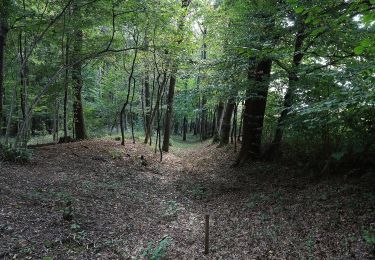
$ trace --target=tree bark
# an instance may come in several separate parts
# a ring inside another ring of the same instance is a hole
[[[298,19],[298,24],[299,28],[296,34],[292,66],[288,73],[288,86],[286,94],[284,98],[283,109],[279,118],[277,124],[275,135],[270,147],[265,154],[266,159],[272,159],[278,155],[286,121],[291,108],[294,102],[294,97],[299,78],[298,77],[298,69],[301,63],[304,56],[303,50],[302,50],[305,37],[306,37],[305,32],[306,26]]]
[[[215,129],[213,139],[213,143],[216,143],[220,141],[220,135],[222,123],[224,108],[224,102],[222,102],[220,101],[217,107],[215,122]]]
[[[0,28],[0,136],[4,135],[3,134],[3,126],[4,118],[5,118],[3,114],[4,86],[4,73],[5,55],[5,51],[6,37],[8,30],[6,26],[1,21]]]
[[[249,69],[248,76],[250,81],[252,81],[254,85],[252,89],[248,89],[246,93],[248,98],[245,103],[243,125],[243,139],[241,149],[236,164],[241,164],[251,158],[256,158],[260,157],[262,132],[269,85],[269,80],[272,64],[272,60],[268,59],[263,59],[256,65],[255,69]]]
[[[170,81],[167,98],[167,110],[165,116],[164,133],[163,140],[162,151],[167,152],[169,151],[170,137],[170,132],[171,122],[173,110],[173,103],[176,81],[176,75],[178,71],[178,66],[177,62],[174,62],[172,68],[171,76],[170,77]],[[178,23],[178,33],[182,33],[184,26],[184,22],[186,15],[187,14],[183,14]],[[190,4],[191,0],[182,0],[182,7],[183,9],[187,9]],[[177,41],[177,44],[181,44],[182,40],[182,38]]]
[[[222,122],[220,137],[220,142],[219,146],[223,146],[229,143],[230,132],[231,128],[231,121],[233,112],[235,105],[235,98],[231,97],[228,101],[227,105],[226,106]]]
[[[151,119],[150,121],[151,116],[151,112],[150,93],[150,88],[148,71],[146,70],[145,74],[144,83],[144,90],[145,110],[145,138],[144,143],[147,144],[151,134]]]
[[[186,137],[188,125],[188,122],[186,116],[184,116],[183,121],[183,141],[186,141]]]
[[[63,63],[65,64],[64,79],[64,89],[63,110],[63,124],[64,138],[63,142],[67,142],[68,140],[68,125],[67,112],[68,98],[69,78],[69,67],[68,69],[69,61],[69,54],[70,44],[69,40],[70,38],[68,32],[66,38],[65,47],[64,44],[64,39],[66,27],[66,17],[64,13],[64,29],[62,41],[62,43]]]
[[[7,22],[8,16],[7,18],[8,14],[7,8],[9,4],[10,1],[6,1],[4,0],[2,4],[0,4],[0,37],[0,138],[3,134],[3,125],[5,121],[5,116],[3,111],[4,95],[5,90],[4,85],[4,74],[5,58],[5,54],[6,42],[7,34],[9,30]]]
[[[75,138],[78,140],[83,140],[87,138],[84,118],[82,96],[83,81],[82,74],[82,64],[79,60],[73,63],[72,70],[73,90],[74,94],[73,109],[74,120],[75,130]],[[73,54],[74,59],[80,59],[79,56],[82,50],[83,37],[83,33],[81,29],[77,29],[74,33]]]
[[[165,116],[164,133],[163,140],[162,151],[167,152],[169,151],[170,137],[171,120],[173,112],[173,104],[175,88],[177,68],[175,67],[172,72],[170,79],[168,92],[167,99],[167,110]]]

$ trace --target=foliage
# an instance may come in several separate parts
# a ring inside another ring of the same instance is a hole
[[[9,145],[5,146],[0,146],[0,160],[1,158],[5,161],[19,163],[24,164],[22,163],[26,163],[30,161],[32,156],[32,150],[26,148],[16,147]]]
[[[143,257],[150,260],[158,260],[165,256],[166,252],[167,249],[170,244],[172,239],[168,236],[167,236],[162,239],[154,246],[153,247],[154,242],[149,242],[147,247],[142,254],[142,258]]]
[[[373,229],[366,229],[364,230],[363,231],[363,237],[366,242],[367,243],[371,245],[375,245],[375,230]]]
[[[147,114],[152,117],[152,143],[157,132],[164,130],[169,79],[176,70],[176,83],[173,106],[173,122],[179,132],[184,118],[191,127],[204,122],[211,131],[219,103],[226,103],[231,97],[238,105],[238,115],[244,111],[243,102],[256,95],[258,87],[249,76],[256,63],[265,58],[273,60],[272,71],[267,95],[267,106],[265,110],[262,142],[265,148],[274,140],[276,129],[283,129],[282,149],[289,159],[297,158],[303,163],[316,164],[319,168],[328,160],[349,164],[355,162],[370,168],[371,160],[360,160],[374,155],[374,99],[374,15],[372,1],[323,1],[287,0],[276,3],[271,0],[239,1],[221,1],[193,0],[187,9],[181,7],[182,1],[167,0],[159,1],[104,1],[61,1],[53,6],[47,1],[21,1],[17,0],[1,6],[1,24],[8,28],[5,48],[3,120],[0,133],[10,138],[19,137],[22,127],[26,128],[25,140],[30,143],[34,136],[52,134],[66,125],[68,136],[74,136],[74,102],[76,97],[72,66],[82,62],[82,90],[85,124],[90,137],[98,137],[120,132],[120,110],[129,96],[129,102],[125,109],[126,137],[135,132],[135,142],[144,135]],[[74,50],[76,29],[82,30],[82,51]],[[11,158],[26,155],[23,151],[15,151]],[[286,118],[280,121],[282,111],[288,111]],[[288,90],[291,95],[289,106],[286,101]],[[146,81],[150,92],[146,102]]]

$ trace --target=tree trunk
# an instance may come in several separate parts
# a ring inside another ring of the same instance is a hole
[[[184,116],[183,121],[183,141],[186,141],[186,136],[188,128],[188,122],[186,116]]]
[[[145,138],[144,143],[147,144],[151,134],[151,122],[150,117],[151,113],[151,109],[150,104],[151,106],[150,99],[150,88],[148,72],[147,70],[145,73],[144,91],[145,109]]]
[[[67,113],[68,97],[69,77],[69,67],[68,69],[69,61],[69,50],[70,46],[69,41],[69,35],[67,35],[66,40],[65,47],[64,44],[64,36],[63,34],[62,45],[63,61],[65,65],[64,78],[64,89],[63,110],[63,124],[64,138],[63,142],[67,142],[68,140],[68,124]],[[64,35],[65,33],[65,18],[65,14],[64,17]],[[64,52],[65,49],[65,54]]]
[[[223,115],[224,109],[224,102],[222,102],[220,101],[217,107],[216,117],[215,120],[215,129],[213,139],[213,143],[216,143],[220,141],[220,135],[222,124]]]
[[[206,140],[208,138],[207,123],[207,109],[206,105],[207,101],[205,94],[202,95],[201,113],[201,136],[202,140]]]
[[[136,82],[135,78],[133,76],[133,87],[132,96],[130,104],[130,115],[131,125],[131,129],[133,144],[135,144],[134,126],[134,113],[132,112],[132,108],[135,94],[135,90]]]
[[[241,141],[242,131],[243,122],[244,114],[244,101],[242,101],[242,107],[239,126],[238,132],[237,141]]]
[[[17,96],[17,85],[14,85],[13,90],[11,105],[7,122],[6,130],[5,135],[5,144],[8,144],[9,135],[10,135],[12,119],[14,108],[16,104]]]
[[[4,73],[5,55],[5,51],[6,37],[8,30],[5,24],[3,21],[4,18],[0,18],[1,19],[0,30],[0,136],[4,135],[3,134],[3,122],[5,122],[5,117],[3,113],[4,87]],[[1,14],[3,13],[2,11]]]
[[[230,132],[231,128],[231,121],[233,112],[235,105],[235,98],[231,97],[228,101],[224,114],[222,122],[220,137],[220,142],[219,146],[223,146],[229,143]]]
[[[260,156],[262,132],[267,99],[269,84],[269,80],[272,64],[272,60],[268,59],[262,59],[256,66],[255,70],[249,70],[248,77],[254,84],[252,89],[248,89],[246,93],[248,98],[245,103],[245,107],[243,125],[243,139],[241,149],[237,160],[237,164],[241,164],[251,158],[257,158]]]
[[[75,129],[75,135],[77,140],[83,140],[87,138],[85,126],[83,109],[82,96],[83,81],[82,74],[82,63],[79,61],[75,61],[72,67],[72,79],[74,83],[73,86],[74,97],[73,106],[74,121]],[[73,57],[78,60],[82,50],[83,33],[81,29],[77,29],[74,34],[73,53]]]
[[[3,111],[4,95],[5,90],[4,85],[4,77],[5,57],[5,51],[7,34],[9,30],[7,21],[8,17],[8,12],[7,8],[9,8],[10,4],[10,0],[1,0],[4,1],[0,5],[0,138],[3,134],[3,125],[5,121],[5,116]]]
[[[150,89],[149,68],[148,62],[146,61],[144,67],[145,65],[144,80],[144,93],[145,113],[145,119],[144,117],[145,125],[145,138],[144,143],[147,144],[151,136],[151,110]],[[145,41],[146,51],[148,51],[148,43],[147,34],[145,37]]]
[[[176,79],[176,75],[178,70],[178,66],[177,62],[174,62],[172,68],[169,87],[168,91],[167,102],[167,110],[165,116],[164,134],[163,138],[163,142],[162,151],[167,152],[169,151],[169,145],[171,121],[172,117],[173,109],[173,102],[175,89]],[[182,33],[182,32],[184,28],[184,21],[187,14],[185,12],[180,18],[178,24],[178,34]],[[190,5],[191,0],[182,0],[182,8],[185,9]],[[178,40],[177,44],[180,44],[182,42],[182,38]]]
[[[58,141],[59,122],[59,102],[56,98],[55,103],[53,119],[53,141],[56,142]]]
[[[167,110],[165,116],[164,133],[163,140],[162,151],[167,152],[169,151],[170,130],[171,126],[171,120],[173,112],[173,102],[175,89],[176,79],[177,68],[175,67],[172,72],[172,74],[170,78],[169,86],[167,98]]]
[[[279,118],[277,124],[275,135],[271,145],[267,151],[266,150],[265,157],[268,159],[272,159],[278,155],[280,146],[282,139],[284,129],[287,118],[294,101],[294,97],[299,78],[298,77],[298,69],[304,56],[302,49],[304,40],[306,36],[305,31],[306,28],[304,24],[302,24],[300,20],[298,20],[300,24],[296,36],[293,56],[292,67],[288,72],[288,86],[286,94],[284,98],[283,109]]]
[[[174,125],[173,123],[174,132],[173,130],[174,134],[174,135],[178,135],[179,133],[179,125],[180,127],[179,122],[177,118],[174,119]]]
[[[28,63],[25,59],[27,53],[26,44],[26,36],[23,37],[23,33],[24,32],[20,31],[18,40],[19,42],[19,52],[21,67],[20,76],[21,82],[20,95],[20,104],[22,115],[23,123],[18,135],[16,143],[21,142],[21,146],[26,146],[28,137],[29,129],[28,103]]]
[[[121,138],[121,145],[125,145],[124,125],[123,119],[125,112],[127,106],[129,102],[129,100],[131,89],[131,83],[132,81],[135,68],[135,65],[138,53],[138,49],[135,49],[130,73],[128,77],[128,86],[126,99],[122,107],[119,116],[120,116],[120,120]],[[134,38],[134,39],[136,46],[138,46],[139,34],[137,34]]]

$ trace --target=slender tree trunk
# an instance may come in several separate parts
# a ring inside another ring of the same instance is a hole
[[[63,124],[64,138],[63,142],[67,142],[68,140],[68,121],[67,114],[68,98],[69,78],[69,71],[68,67],[69,63],[69,49],[70,47],[69,36],[67,33],[65,45],[64,47],[64,36],[63,34],[62,45],[63,61],[65,65],[64,78],[64,89],[63,110]],[[64,17],[64,35],[65,33],[65,24],[66,20],[65,19],[65,14]],[[65,48],[65,53],[64,51]]]
[[[237,152],[237,115],[238,105],[236,102],[234,110],[233,127],[233,132],[234,148],[234,152]]]
[[[167,152],[169,151],[170,137],[170,132],[171,122],[173,110],[173,103],[176,81],[176,75],[178,71],[178,66],[177,62],[173,62],[172,70],[170,78],[170,82],[168,91],[167,102],[167,110],[165,116],[164,127],[164,131],[163,142],[162,151]],[[187,14],[185,12],[180,18],[178,24],[178,33],[182,33],[184,28],[184,21]],[[187,9],[190,4],[191,0],[182,0],[182,7],[183,9]],[[180,44],[182,41],[182,37],[177,43]]]
[[[236,134],[237,128],[236,130],[237,124],[237,103],[235,103],[233,111],[232,127],[230,135],[230,140],[232,144],[234,143],[234,139],[236,139]]]
[[[26,36],[24,36],[22,31],[20,31],[18,41],[19,39],[19,52],[21,67],[20,76],[21,82],[20,95],[20,104],[22,114],[23,122],[22,126],[18,133],[16,143],[17,146],[21,141],[21,146],[26,146],[28,137],[29,130],[29,126],[28,103],[28,64],[25,60],[26,55],[27,51],[26,46]]]
[[[53,141],[56,142],[58,141],[59,122],[59,102],[56,98],[55,103],[53,119]]]
[[[288,72],[288,86],[286,94],[284,98],[283,109],[279,118],[277,124],[275,135],[271,145],[267,151],[266,150],[265,157],[268,159],[272,159],[278,155],[286,121],[291,108],[294,102],[294,97],[298,82],[299,78],[297,73],[300,65],[304,56],[303,50],[302,49],[305,37],[306,37],[305,32],[306,28],[302,21],[298,20],[299,28],[296,35],[295,42],[293,58],[292,63],[292,68]]]
[[[144,143],[147,144],[150,138],[151,134],[151,111],[150,92],[149,73],[148,69],[149,67],[147,63],[147,61],[145,66],[144,85],[144,92],[145,112],[145,138]]]
[[[178,135],[179,133],[179,122],[177,118],[176,119],[175,117],[173,126],[174,130],[174,135]]]
[[[74,83],[73,86],[74,97],[73,106],[74,120],[76,139],[79,140],[83,140],[87,138],[84,116],[83,108],[82,95],[83,82],[82,73],[82,63],[75,61],[72,67],[72,79]],[[76,59],[80,59],[79,57],[81,53],[82,49],[83,37],[83,33],[81,29],[77,29],[74,34],[73,52],[73,57]]]
[[[183,141],[186,141],[186,136],[188,128],[188,122],[186,116],[184,116],[183,121]]]
[[[5,121],[5,117],[3,113],[4,93],[4,74],[5,54],[5,50],[6,38],[8,30],[7,25],[6,27],[5,21],[6,17],[2,18],[0,18],[0,67],[0,138],[3,134],[3,124]],[[4,12],[0,12],[0,14],[6,13]]]
[[[231,121],[233,112],[235,105],[235,99],[236,98],[232,97],[228,100],[228,102],[226,106],[222,122],[220,137],[220,142],[219,146],[223,146],[229,143],[230,132],[231,128]]]
[[[239,126],[238,132],[237,141],[241,141],[242,131],[243,122],[244,114],[244,101],[242,101],[242,107]]]
[[[198,134],[199,124],[199,120],[197,116],[195,119],[193,133],[194,136]]]
[[[131,125],[131,129],[133,144],[135,144],[134,126],[134,113],[132,112],[132,108],[134,99],[135,91],[136,81],[134,77],[133,78],[133,87],[132,96],[130,104],[130,115]]]
[[[259,62],[254,70],[249,70],[249,78],[253,83],[253,87],[247,90],[247,94],[248,98],[245,102],[245,106],[243,126],[243,139],[241,149],[237,160],[237,164],[241,164],[250,158],[258,158],[260,155],[262,132],[266,105],[269,85],[269,80],[272,64],[272,60],[268,59],[264,59]]]
[[[130,74],[128,78],[128,86],[126,99],[124,103],[120,112],[120,118],[121,138],[121,145],[125,145],[124,125],[123,119],[125,112],[127,106],[129,102],[129,100],[131,89],[131,83],[132,81],[135,68],[135,65],[138,53],[138,49],[135,49],[134,52]],[[134,37],[134,38],[136,45],[137,47],[138,45],[138,43],[139,35],[138,35]],[[125,60],[124,62],[124,68],[125,66]]]

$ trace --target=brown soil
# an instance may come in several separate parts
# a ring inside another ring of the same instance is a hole
[[[234,156],[230,147],[218,148],[206,143],[182,150],[175,148],[175,152],[165,155],[162,164],[158,160],[160,155],[155,155],[147,145],[126,143],[124,148],[113,140],[97,140],[48,146],[36,148],[31,163],[24,165],[0,163],[0,259],[141,259],[149,245],[149,257],[165,245],[166,259],[374,259],[374,244],[370,241],[375,229],[375,199],[373,174],[365,174],[361,178],[346,180],[338,178],[321,181],[314,180],[308,171],[282,165],[258,162],[239,168],[230,168]],[[210,214],[210,255],[204,255],[204,214]],[[64,220],[62,216],[68,212],[73,220]]]

